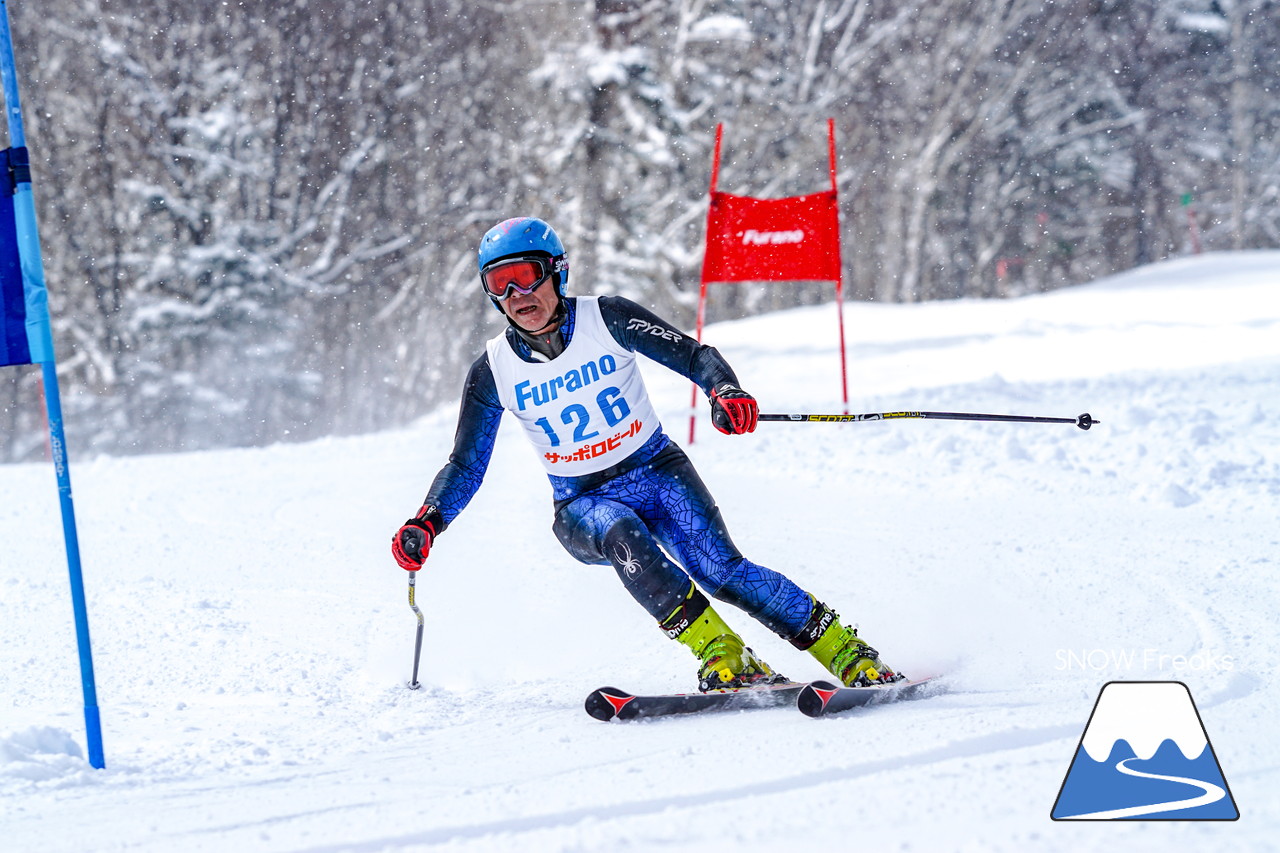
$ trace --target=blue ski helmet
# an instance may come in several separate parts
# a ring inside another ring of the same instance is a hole
[[[519,217],[500,222],[489,230],[482,239],[478,251],[478,268],[481,278],[482,289],[490,298],[496,310],[502,310],[498,300],[489,291],[484,280],[485,270],[500,261],[522,258],[545,259],[547,273],[554,275],[558,294],[562,299],[565,295],[568,273],[567,253],[559,237],[548,223],[540,219],[531,217]]]

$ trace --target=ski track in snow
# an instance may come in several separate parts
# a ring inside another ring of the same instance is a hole
[[[598,724],[580,709],[587,692],[605,684],[647,693],[690,689],[694,660],[662,636],[606,569],[576,565],[551,536],[550,488],[520,435],[505,425],[484,488],[437,545],[417,585],[426,620],[420,691],[406,691],[415,622],[386,541],[420,499],[452,442],[454,406],[396,432],[258,449],[78,461],[72,458],[108,769],[85,765],[80,687],[53,477],[47,465],[0,466],[0,821],[7,851],[48,851],[715,850],[780,850],[847,836],[874,850],[1267,850],[1280,830],[1280,737],[1275,726],[1280,485],[1280,252],[1178,260],[1084,287],[1019,300],[848,307],[852,411],[953,410],[1072,416],[1087,410],[1103,422],[1086,433],[1069,426],[908,421],[836,425],[765,424],[751,437],[718,436],[700,408],[698,441],[688,449],[747,556],[785,572],[854,622],[891,663],[909,674],[945,673],[946,694],[814,721],[786,708],[627,724]],[[1050,822],[1049,813],[1101,685],[1116,678],[1184,681],[1192,692],[1243,817],[1237,824],[1124,822],[1104,828]],[[836,411],[835,310],[822,306],[709,327],[707,334],[767,411]],[[810,659],[729,608],[720,608],[762,656],[797,680],[822,676]],[[688,384],[646,364],[645,373],[669,434],[685,444]],[[1133,652],[1132,666],[1063,666],[1062,652]]]

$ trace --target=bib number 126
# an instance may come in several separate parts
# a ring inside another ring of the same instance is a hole
[[[600,435],[599,431],[592,428],[592,413],[586,406],[579,403],[574,403],[565,407],[560,414],[560,420],[564,426],[573,428],[572,439],[574,443],[584,442]],[[600,414],[610,428],[617,426],[631,411],[629,405],[618,387],[607,387],[598,394],[595,400]],[[541,417],[534,422],[546,433],[552,447],[559,447],[562,443],[560,438],[548,417]]]

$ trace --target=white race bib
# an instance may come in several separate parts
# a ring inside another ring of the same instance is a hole
[[[522,360],[512,349],[503,333],[487,342],[487,354],[502,406],[516,416],[549,473],[562,476],[578,476],[599,471],[618,463],[642,446],[660,426],[636,362],[636,355],[618,344],[606,328],[596,297],[578,297],[574,334],[564,352],[552,361],[532,363]]]

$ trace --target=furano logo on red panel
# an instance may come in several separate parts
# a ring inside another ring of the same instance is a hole
[[[806,233],[800,229],[780,231],[760,231],[753,229],[748,229],[742,232],[742,245],[772,245],[801,243],[804,239]]]

